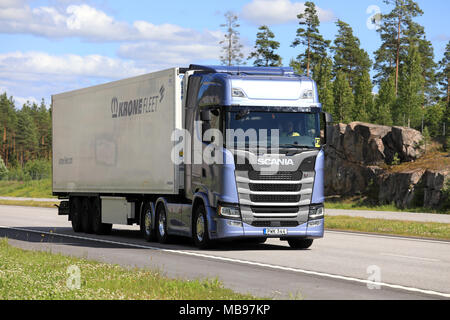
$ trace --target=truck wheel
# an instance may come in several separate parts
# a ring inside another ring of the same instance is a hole
[[[194,216],[192,231],[193,239],[196,246],[200,249],[206,249],[212,247],[212,242],[209,237],[208,226],[207,222],[206,211],[203,205],[197,206]]]
[[[150,242],[154,240],[155,238],[155,232],[154,227],[152,223],[152,210],[150,204],[151,203],[145,202],[142,210],[140,222],[140,229],[143,236],[146,241]]]
[[[306,249],[310,248],[313,243],[313,240],[311,239],[288,239],[288,242],[291,248],[296,249]]]
[[[81,219],[81,204],[79,198],[74,197],[70,199],[70,214],[73,231],[77,233],[82,232]]]
[[[156,222],[157,223],[156,228],[156,234],[158,242],[162,244],[165,244],[169,242],[169,236],[167,232],[167,217],[165,209],[163,205],[159,205],[157,209]]]
[[[89,198],[85,197],[81,200],[81,223],[82,229],[84,233],[93,233],[93,229],[92,216],[90,213]]]
[[[93,198],[90,202],[90,214],[92,218],[92,228],[94,233],[98,235],[108,235],[111,233],[112,229],[112,224],[106,224],[102,223],[101,209],[100,200],[99,198]]]

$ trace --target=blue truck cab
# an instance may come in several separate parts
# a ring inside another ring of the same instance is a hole
[[[191,65],[185,76],[185,91],[184,115],[185,127],[190,133],[191,152],[185,152],[184,171],[184,193],[189,202],[191,232],[187,231],[199,247],[207,247],[212,240],[248,238],[262,243],[268,238],[278,238],[288,241],[292,248],[308,248],[315,239],[324,237],[324,140],[321,136],[321,125],[326,130],[326,124],[332,121],[330,115],[323,112],[319,101],[315,82],[308,77],[296,75],[292,68],[273,68],[206,66]],[[195,148],[203,154],[212,152],[214,157],[224,161],[195,161]],[[220,133],[222,138],[207,133],[209,129]]]

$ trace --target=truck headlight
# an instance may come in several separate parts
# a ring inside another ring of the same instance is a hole
[[[218,215],[223,217],[232,218],[240,218],[240,211],[238,207],[224,204],[220,204],[218,208]]]
[[[322,205],[318,206],[311,206],[309,212],[309,220],[314,220],[323,219],[324,217],[324,206]]]

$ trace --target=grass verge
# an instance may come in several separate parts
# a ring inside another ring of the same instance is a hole
[[[356,199],[358,200],[350,199],[339,201],[327,201],[324,206],[328,209],[334,209],[355,210],[372,211],[395,212],[404,212],[423,213],[446,214],[450,214],[450,211],[446,210],[437,210],[429,208],[422,207],[418,208],[409,208],[401,209],[392,204],[382,205],[373,205],[367,204],[364,200]]]
[[[159,272],[139,269],[126,269],[119,266],[84,260],[47,252],[27,251],[10,246],[6,239],[0,239],[0,300],[120,300],[250,300],[257,299],[250,295],[239,294],[227,289],[217,280],[196,280],[192,281],[169,279]],[[67,270],[71,266],[77,266],[80,271],[80,289],[72,290],[66,285],[70,275]]]
[[[395,220],[373,219],[356,217],[342,216],[326,216],[325,221],[325,228],[332,230],[352,231],[372,233],[394,235],[407,236],[425,238],[446,240],[450,240],[450,224],[429,222],[420,222]]]
[[[59,205],[61,201],[49,202],[32,201],[26,200],[27,201],[9,200],[0,200],[0,205],[20,206],[32,207],[51,208],[55,208],[55,204]]]
[[[45,180],[23,181],[0,181],[0,195],[6,197],[15,197],[38,198],[53,198],[52,193],[52,179],[43,179]]]

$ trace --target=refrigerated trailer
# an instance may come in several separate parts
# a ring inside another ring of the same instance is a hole
[[[62,200],[59,210],[59,215],[67,215],[75,232],[110,234],[113,225],[139,225],[145,240],[166,243],[174,235],[190,237],[199,248],[206,248],[218,240],[246,239],[262,243],[268,238],[287,240],[292,248],[309,248],[314,240],[324,236],[324,138],[321,134],[332,117],[322,111],[314,81],[307,77],[295,75],[291,68],[267,68],[206,66],[192,65],[188,68],[175,68],[52,96],[53,138],[53,194]]]

